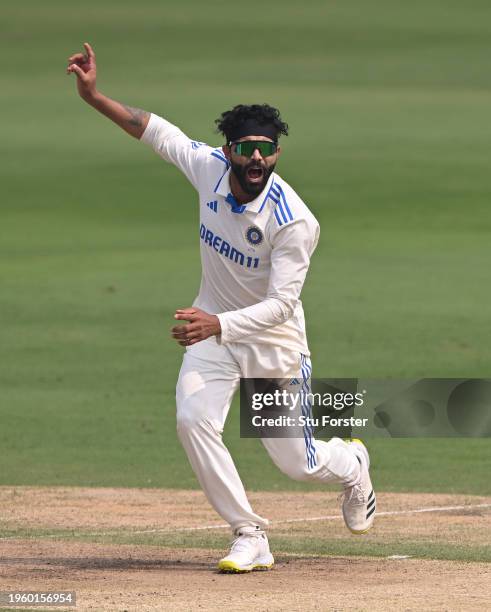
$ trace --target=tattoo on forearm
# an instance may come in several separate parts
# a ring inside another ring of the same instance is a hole
[[[150,116],[149,112],[136,108],[134,108],[124,104],[121,105],[130,113],[131,117],[128,121],[129,124],[138,127],[142,127],[143,123],[142,122]]]

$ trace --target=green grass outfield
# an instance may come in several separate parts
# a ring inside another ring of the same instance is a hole
[[[240,3],[89,1],[78,7],[61,1],[27,1],[3,7],[0,28],[0,104],[3,120],[0,154],[0,484],[62,484],[194,487],[196,483],[174,433],[174,387],[182,352],[167,335],[175,308],[191,305],[200,280],[195,193],[178,172],[85,105],[77,98],[74,78],[63,74],[67,56],[89,39],[97,52],[100,89],[118,100],[162,114],[197,139],[220,144],[212,129],[215,117],[235,103],[265,101],[278,106],[292,128],[278,170],[294,186],[320,220],[322,234],[303,296],[316,376],[489,377],[491,370],[490,282],[491,185],[489,179],[491,5],[481,0],[464,5],[455,1],[373,2],[280,1]],[[490,493],[491,449],[488,440],[373,440],[371,446],[377,483],[380,489]],[[304,488],[278,474],[257,441],[239,440],[236,404],[225,434],[248,487],[259,489]]]

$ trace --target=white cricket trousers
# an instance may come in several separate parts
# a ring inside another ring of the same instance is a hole
[[[240,378],[296,378],[304,382],[310,379],[311,369],[310,361],[307,357],[278,346],[235,343],[220,346],[213,337],[186,348],[176,390],[177,414],[177,432],[193,469],[208,500],[220,516],[229,523],[234,533],[244,530],[267,528],[268,520],[254,513],[247,498],[244,488],[231,456],[222,439],[223,428],[231,403],[233,395],[240,383]],[[357,482],[360,474],[359,464],[347,443],[338,438],[333,438],[327,442],[314,439],[308,431],[301,437],[279,438],[261,438],[263,443],[272,460],[282,472],[296,480],[343,484],[349,486]]]

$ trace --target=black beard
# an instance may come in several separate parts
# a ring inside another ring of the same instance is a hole
[[[252,161],[245,165],[235,163],[231,160],[231,168],[240,185],[241,189],[247,194],[251,196],[256,197],[262,192],[266,185],[272,172],[274,171],[275,165],[269,166],[269,167],[261,165],[263,172],[263,180],[259,183],[251,183],[248,181],[247,174],[248,169],[252,167],[257,167],[260,165]]]

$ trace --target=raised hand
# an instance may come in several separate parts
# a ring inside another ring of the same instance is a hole
[[[75,53],[68,58],[67,74],[75,73],[77,77],[77,83],[78,91],[81,97],[87,100],[94,96],[96,92],[96,61],[95,54],[90,44],[86,42],[84,46],[86,53]]]
[[[150,119],[151,113],[140,109],[131,107],[111,99],[96,89],[96,56],[90,44],[84,43],[85,53],[75,53],[68,58],[67,74],[75,73],[77,77],[77,85],[79,94],[86,102],[119,126],[132,136],[138,139],[142,137]]]

